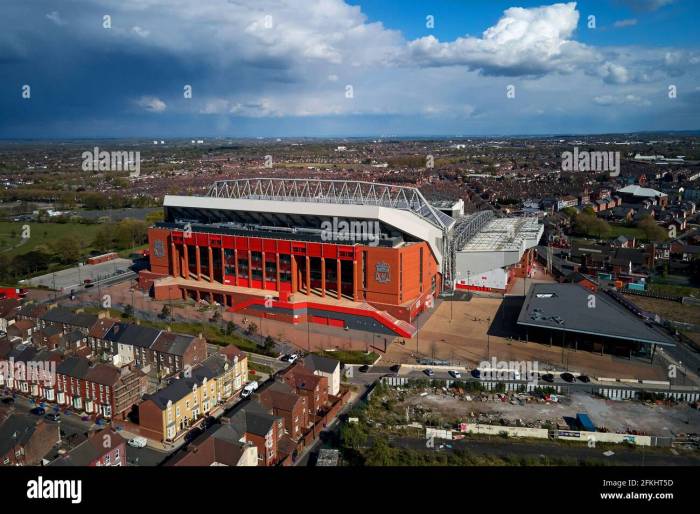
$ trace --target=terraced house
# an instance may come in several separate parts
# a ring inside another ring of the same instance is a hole
[[[55,401],[60,405],[66,405],[76,410],[99,415],[109,418],[120,416],[124,418],[135,404],[139,401],[146,388],[146,377],[141,371],[128,366],[118,367],[107,364],[97,364],[93,366],[89,360],[79,357],[69,357],[58,365],[57,370],[56,392],[55,399],[47,392],[46,400]]]
[[[172,441],[182,436],[193,426],[199,423],[216,408],[234,395],[243,385],[248,373],[247,358],[240,350],[238,354],[231,352],[232,357],[219,353],[211,356],[187,372],[183,372],[181,377],[175,379],[166,387],[153,394],[144,396],[144,400],[139,406],[139,424],[149,436],[165,441]]]
[[[206,341],[202,336],[194,336],[120,322],[103,321],[93,326],[89,334],[89,343],[95,355],[104,360],[111,360],[119,364],[134,363],[146,373],[152,373],[159,377],[169,376],[195,366],[205,360],[207,354]]]

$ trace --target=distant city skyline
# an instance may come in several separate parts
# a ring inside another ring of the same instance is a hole
[[[0,139],[154,138],[399,137],[512,137],[686,131],[700,130],[700,52],[695,24],[700,14],[700,5],[692,0],[608,0],[559,3],[524,0],[478,2],[373,0],[203,0],[197,3],[186,0],[78,0],[68,3],[39,0],[28,3],[11,0],[4,5],[0,31]]]

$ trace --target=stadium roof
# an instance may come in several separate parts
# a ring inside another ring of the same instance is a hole
[[[522,251],[537,244],[543,232],[543,225],[539,224],[536,217],[523,217],[521,218],[495,218],[490,221],[465,243],[460,251],[467,252],[506,251]]]
[[[599,336],[627,341],[668,346],[675,346],[674,340],[663,332],[648,324],[607,294],[599,292],[595,293],[577,284],[533,284],[531,287],[517,321],[518,325],[527,326]],[[594,302],[591,301],[590,295],[594,295]]]
[[[163,203],[165,208],[186,209],[197,211],[228,211],[256,215],[282,215],[322,219],[327,220],[334,217],[341,219],[376,220],[414,238],[428,243],[441,266],[448,233],[455,224],[455,220],[429,204],[417,188],[354,181],[299,179],[274,179],[266,178],[219,181],[213,184],[206,196],[182,196],[166,195]]]
[[[411,211],[427,221],[442,229],[447,230],[453,225],[455,220],[431,205],[417,188],[402,186],[359,181],[307,179],[264,178],[254,178],[220,181],[214,182],[206,196],[218,198],[261,200],[314,203],[362,205],[370,205]]]

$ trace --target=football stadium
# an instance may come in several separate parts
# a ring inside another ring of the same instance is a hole
[[[220,305],[231,311],[292,322],[309,322],[409,337],[415,332],[414,322],[442,291],[458,288],[506,292],[513,276],[526,275],[543,228],[534,218],[496,218],[491,210],[464,216],[463,201],[431,204],[417,188],[358,181],[268,178],[224,180],[214,183],[204,196],[165,196],[164,201],[164,220],[149,228],[150,270],[140,272],[140,286],[149,289],[158,300],[190,298]]]

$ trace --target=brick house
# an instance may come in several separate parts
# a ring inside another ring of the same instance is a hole
[[[229,424],[216,424],[198,437],[164,464],[166,466],[194,466],[198,467],[205,466],[258,466],[258,450],[256,444],[240,439],[245,438]]]
[[[298,441],[306,431],[309,426],[309,420],[307,404],[308,402],[307,397],[296,394],[295,390],[284,382],[274,382],[255,393],[255,400],[270,411],[273,416],[283,417],[284,421],[285,432],[295,441]]]
[[[13,413],[8,414],[0,409],[0,466],[10,466],[23,465],[36,466],[41,464],[42,460],[60,440],[59,425],[55,423],[50,423],[33,415]]]
[[[106,417],[125,416],[140,399],[146,387],[146,377],[139,371],[126,366],[120,368],[107,364],[99,364],[92,366],[89,360],[82,357],[68,357],[57,367],[56,396],[56,403],[69,406],[77,410]],[[47,398],[50,402],[53,398]]]
[[[62,307],[51,308],[39,317],[38,327],[42,328],[52,326],[58,328],[65,333],[71,332],[76,330],[86,335],[97,320],[98,316],[81,312],[73,312],[72,310]]]
[[[126,440],[117,432],[111,429],[106,429],[96,432],[90,433],[84,441],[73,448],[67,453],[52,461],[48,466],[72,466],[89,467],[112,466],[127,466],[127,451]]]
[[[247,370],[247,358],[229,360],[224,354],[214,354],[182,376],[172,380],[168,386],[152,394],[144,396],[144,401],[139,404],[139,426],[151,437],[157,438],[162,441],[177,439],[207,416],[212,410],[232,397],[242,386]]]
[[[293,364],[278,374],[279,378],[294,389],[300,395],[307,397],[307,406],[309,415],[312,417],[317,414],[323,412],[328,402],[328,377],[315,375],[313,371],[298,361]]]

